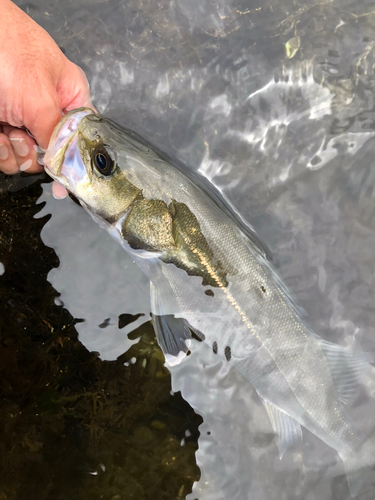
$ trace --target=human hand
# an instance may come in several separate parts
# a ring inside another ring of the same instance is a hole
[[[13,174],[23,170],[31,173],[40,172],[42,168],[37,161],[37,143],[43,150],[47,148],[52,131],[61,118],[61,110],[66,111],[84,106],[93,108],[90,98],[89,86],[84,72],[76,65],[67,59],[47,32],[9,0],[0,0],[1,21],[0,40],[0,65],[1,69],[0,80],[0,170],[7,174]],[[35,140],[26,132],[25,127],[29,130]]]

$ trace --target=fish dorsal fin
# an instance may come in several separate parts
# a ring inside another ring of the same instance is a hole
[[[372,353],[354,353],[351,349],[319,339],[323,351],[330,369],[333,381],[335,385],[339,398],[342,403],[346,404],[355,399],[358,394],[358,389],[361,378],[370,367],[370,362],[375,361]]]
[[[168,364],[172,366],[180,363],[181,361],[186,355],[189,349],[186,341],[190,340],[192,337],[192,333],[186,321],[182,318],[177,318],[172,314],[163,314],[163,309],[158,291],[154,284],[150,284],[151,301],[153,313],[152,314],[152,321],[159,346],[162,350]],[[156,310],[159,314],[154,314]]]
[[[300,424],[291,417],[274,405],[265,399],[261,398],[270,419],[272,427],[276,435],[276,442],[281,460],[286,450],[296,443],[302,441],[302,430]]]

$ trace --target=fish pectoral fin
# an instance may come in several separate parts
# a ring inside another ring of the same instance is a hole
[[[172,366],[179,363],[186,355],[189,349],[185,341],[192,338],[191,332],[184,319],[176,318],[172,315],[159,316],[152,314],[152,321],[159,346],[162,350],[168,364]]]
[[[163,314],[163,310],[159,294],[156,287],[151,283],[150,287],[152,310],[152,321],[158,343],[163,352],[167,363],[171,366],[179,364],[186,355],[189,349],[186,341],[192,339],[192,333],[186,321],[182,318],[177,318],[172,314]],[[156,310],[159,314],[154,314]]]
[[[270,402],[262,398],[263,403],[270,419],[272,427],[276,435],[276,442],[281,460],[286,450],[296,443],[302,441],[302,430],[300,424],[291,417]]]
[[[361,378],[370,367],[370,362],[374,362],[373,354],[365,353],[356,353],[345,347],[320,339],[320,343],[330,369],[332,376],[338,395],[339,400],[343,403],[346,404],[355,399],[358,394],[358,390]]]

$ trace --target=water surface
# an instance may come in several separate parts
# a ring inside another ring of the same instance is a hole
[[[217,3],[174,0],[170,2],[68,1],[57,5],[43,0],[18,4],[49,31],[67,55],[87,71],[95,104],[100,112],[138,133],[214,183],[231,205],[255,230],[270,251],[274,265],[306,312],[310,326],[324,339],[367,351],[375,351],[374,266],[375,241],[374,194],[374,92],[375,2],[341,0],[244,2],[223,0]],[[187,499],[275,499],[348,500],[350,496],[341,463],[335,452],[306,431],[303,446],[280,460],[267,417],[252,387],[206,350],[201,349],[172,371],[172,385],[203,418],[196,456],[201,476],[194,476],[193,492]],[[128,348],[136,349],[136,340],[126,335],[142,324],[149,328],[148,283],[123,250],[115,245],[72,200],[54,201],[46,184],[41,198],[47,204],[37,217],[53,214],[42,230],[42,242],[55,249],[60,265],[49,272],[48,279],[72,317],[86,320],[75,324],[80,340],[89,351],[99,352],[99,360],[114,363]],[[374,373],[368,373],[350,413],[366,433],[374,435]],[[120,329],[118,319],[122,314],[143,315]],[[7,262],[0,258],[5,268],[4,280],[8,271]],[[375,486],[369,485],[371,499]],[[146,471],[145,485],[151,480]]]

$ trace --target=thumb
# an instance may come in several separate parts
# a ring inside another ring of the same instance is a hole
[[[70,61],[69,60],[65,71],[60,79],[57,90],[62,109],[67,112],[80,107],[87,107],[95,110],[90,98],[90,90],[88,81],[84,72],[80,67]]]
[[[60,109],[60,106],[57,94],[53,95],[44,95],[44,99],[28,102],[28,106],[26,115],[24,118],[24,124],[31,133],[39,145],[43,149],[47,149],[51,135],[55,127],[60,120],[62,116]]]

